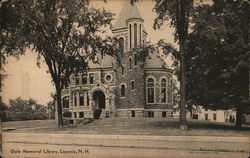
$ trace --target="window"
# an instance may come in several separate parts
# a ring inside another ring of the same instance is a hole
[[[205,114],[205,120],[208,120],[208,114]]]
[[[162,117],[166,117],[166,112],[162,112]]]
[[[68,82],[65,82],[64,87],[66,90],[69,86]]]
[[[137,58],[137,54],[134,54],[134,64],[136,67],[138,59]]]
[[[217,120],[217,116],[214,112],[213,116],[213,120]]]
[[[142,30],[141,25],[140,23],[139,28],[140,26],[139,31],[139,38],[140,42],[139,40],[140,43],[140,47],[141,45],[141,34]]]
[[[87,106],[89,106],[89,95],[87,91]]]
[[[75,93],[73,94],[74,100],[74,106],[77,106],[77,93]]]
[[[135,117],[135,111],[131,111],[131,117]]]
[[[87,84],[87,74],[83,74],[82,77],[82,84]]]
[[[134,27],[134,46],[136,49],[137,45],[137,24],[135,22]]]
[[[106,118],[109,118],[109,111],[106,111]]]
[[[148,111],[148,117],[154,117],[154,112],[152,111]]]
[[[134,81],[132,79],[131,84],[131,90],[134,90]]]
[[[124,66],[121,66],[122,71],[121,69],[122,72],[122,75],[124,75]]]
[[[78,113],[74,112],[74,118],[77,118],[77,114]]]
[[[79,112],[79,118],[84,118],[84,112]]]
[[[167,87],[166,89],[167,85],[167,82],[165,78],[164,77],[161,81],[161,93],[160,97],[161,99],[161,103],[166,103],[167,99],[166,98],[167,92],[166,91]]]
[[[124,52],[124,38],[120,37],[122,38],[119,38],[119,48],[122,55]]]
[[[108,73],[105,77],[105,79],[108,83],[109,82],[112,80],[112,76],[109,74]]]
[[[147,102],[150,103],[154,103],[154,80],[151,78],[150,77],[147,81]]]
[[[129,58],[129,68],[131,71],[132,67],[132,58]]]
[[[93,74],[89,74],[89,80],[90,84],[93,84],[94,82],[94,75]]]
[[[80,93],[79,96],[80,96],[79,100],[80,102],[79,106],[84,106],[84,93]]]
[[[78,85],[79,85],[79,75],[76,75],[75,78],[75,84]]]
[[[63,108],[69,108],[69,97],[67,96],[68,97],[63,97]]]
[[[130,37],[130,51],[132,48],[132,25],[130,23],[129,27]]]
[[[126,89],[124,84],[122,84],[121,87],[121,97],[125,97],[125,91]]]

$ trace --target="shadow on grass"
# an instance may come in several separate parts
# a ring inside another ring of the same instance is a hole
[[[189,129],[193,129],[191,130],[197,129],[201,129],[218,130],[235,130],[246,131],[250,131],[250,127],[244,127],[238,128],[240,129],[235,128],[235,124],[229,123],[211,122],[207,121],[193,120],[187,120],[188,128]],[[175,119],[177,120],[172,120],[160,121],[150,122],[150,126],[154,127],[155,128],[169,128],[174,129],[179,128],[179,120]]]

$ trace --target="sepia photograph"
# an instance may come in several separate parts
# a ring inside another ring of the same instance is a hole
[[[250,2],[246,0],[0,0],[1,27],[0,58],[0,158],[185,158],[250,158],[250,23]]]

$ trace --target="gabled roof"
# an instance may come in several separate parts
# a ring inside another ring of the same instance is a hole
[[[155,52],[151,53],[150,52],[146,60],[146,68],[162,68],[171,69],[166,63],[160,56],[159,53]]]
[[[115,26],[111,29],[118,29],[127,27],[127,25],[126,21],[129,19],[133,18],[137,18],[142,19],[138,9],[135,3],[133,6],[130,2],[130,0],[125,0],[125,1],[122,7],[121,12],[120,12],[116,22],[114,25]]]

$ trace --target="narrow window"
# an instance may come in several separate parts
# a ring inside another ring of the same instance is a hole
[[[109,118],[109,111],[106,111],[106,118]]]
[[[208,120],[208,114],[205,114],[205,120]]]
[[[134,81],[132,79],[131,84],[131,90],[134,90]]]
[[[166,117],[166,112],[162,112],[162,117]]]
[[[132,25],[130,23],[129,27],[130,35],[130,51],[132,48]]]
[[[124,52],[124,38],[120,37],[122,38],[119,38],[119,48],[122,55]]]
[[[74,100],[74,106],[77,106],[77,93],[75,93],[73,94]]]
[[[89,74],[89,80],[90,84],[93,84],[94,82],[94,75],[93,74]]]
[[[125,85],[123,83],[121,86],[121,96],[124,97],[125,97]]]
[[[160,97],[161,99],[161,103],[166,103],[167,100],[166,99],[167,92],[166,91],[167,87],[166,89],[167,83],[167,82],[165,78],[164,77],[161,81],[161,93]]]
[[[77,114],[78,113],[74,112],[74,118],[77,118]]]
[[[75,84],[78,85],[79,85],[79,75],[76,75],[75,78]]]
[[[132,68],[132,58],[129,58],[129,67],[131,71]]]
[[[87,91],[87,106],[89,106],[89,95]]]
[[[140,41],[140,47],[141,45],[141,34],[142,30],[141,25],[140,23],[139,34],[139,41],[140,39],[139,43]]]
[[[217,118],[216,114],[213,114],[213,120],[217,120]]]
[[[135,117],[135,111],[133,111],[135,110],[131,111],[131,117]]]
[[[147,81],[147,99],[148,103],[154,103],[154,80],[151,78],[150,77]]]
[[[84,112],[79,112],[79,118],[84,118]]]
[[[84,93],[80,93],[79,96],[80,96],[79,100],[80,102],[79,106],[84,106]]]
[[[87,74],[83,74],[82,77],[82,82],[83,86],[85,84],[87,84]]]
[[[122,72],[122,75],[124,75],[124,66],[121,66],[122,71],[121,69]]]
[[[134,46],[136,49],[137,45],[137,24],[135,22],[134,27]]]
[[[137,59],[138,61],[137,57],[137,54],[134,54],[134,64],[136,67],[137,64]]]
[[[67,96],[68,97],[64,97],[63,100],[63,108],[69,108],[69,97]]]

